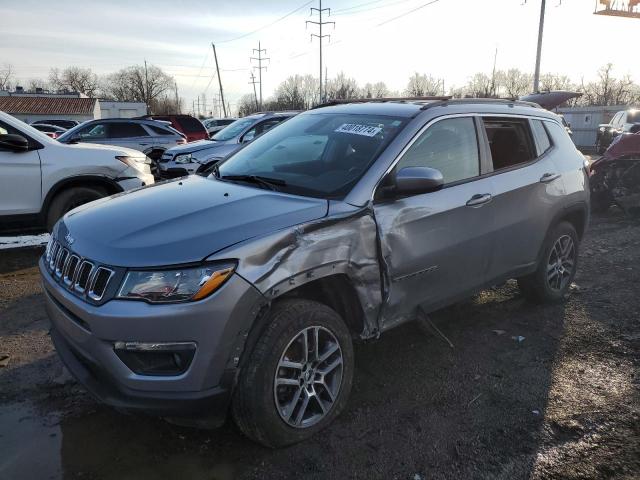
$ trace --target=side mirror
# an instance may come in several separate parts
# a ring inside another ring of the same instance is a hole
[[[29,144],[28,140],[24,137],[20,135],[14,134],[0,134],[0,149],[2,149],[17,152],[29,151]]]
[[[395,177],[395,187],[392,192],[396,195],[402,195],[419,194],[431,192],[438,190],[444,185],[444,181],[442,173],[438,170],[427,167],[405,167],[398,171]]]

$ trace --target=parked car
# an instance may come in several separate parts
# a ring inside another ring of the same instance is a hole
[[[167,150],[162,156],[158,164],[158,171],[159,177],[165,179],[203,172],[207,173],[210,166],[235,152],[245,144],[277,125],[297,114],[299,112],[269,112],[251,115],[237,120],[218,132],[209,140],[195,142]]]
[[[0,112],[0,224],[6,228],[14,226],[45,227],[50,231],[58,219],[73,208],[103,197],[154,183],[153,177],[150,173],[147,157],[137,151],[124,148],[93,145],[66,145],[52,139],[43,133],[4,112]]]
[[[58,119],[51,119],[49,120],[38,120],[31,123],[32,126],[40,124],[55,125],[66,129],[67,130],[72,128],[80,124],[80,122],[74,120]]]
[[[203,124],[197,119],[189,115],[181,115],[148,115],[137,118],[144,119],[151,119],[169,122],[173,128],[185,135],[188,142],[192,142],[200,140],[208,139],[209,135]]]
[[[591,178],[592,206],[594,212],[605,212],[613,205],[617,205],[628,213],[640,210],[640,132],[636,133],[623,133],[615,137],[610,145],[601,157],[591,164]]]
[[[206,178],[196,175],[104,201],[92,209],[81,209],[59,221],[40,264],[54,345],[69,370],[98,398],[119,408],[156,413],[178,424],[218,426],[230,409],[241,431],[258,442],[273,447],[299,442],[327,426],[346,407],[354,372],[353,339],[375,339],[383,332],[509,278],[516,278],[524,296],[540,301],[562,301],[576,272],[580,241],[587,226],[589,211],[588,175],[583,157],[576,149],[556,115],[527,103],[468,99],[439,101],[406,100],[329,105],[300,114],[256,139],[218,165],[216,173]]]
[[[31,126],[36,129],[44,133],[51,138],[55,139],[67,131],[67,129],[58,126],[45,124],[32,124]]]
[[[212,119],[207,119],[203,121],[203,125],[204,125],[208,132],[210,137],[228,125],[232,123],[238,119],[234,118],[226,118],[220,119],[210,118]]]
[[[640,132],[640,109],[628,109],[630,110],[620,111],[616,113],[608,124],[601,124],[598,129],[596,141],[596,149],[599,154],[603,153],[609,146],[615,137],[623,133],[633,133]]]
[[[86,122],[66,132],[58,138],[59,142],[70,144],[79,142],[121,146],[134,149],[142,152],[152,160],[152,169],[155,174],[158,161],[166,150],[186,143],[185,136],[168,125],[152,120],[117,119],[103,119]]]

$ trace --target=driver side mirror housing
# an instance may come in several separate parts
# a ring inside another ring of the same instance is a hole
[[[29,143],[27,139],[21,135],[13,134],[0,134],[0,149],[3,149],[15,152],[23,152],[29,150]]]
[[[443,175],[439,170],[427,167],[406,167],[401,169],[396,173],[391,189],[390,193],[395,196],[401,196],[421,194],[437,191],[443,187],[444,183]]]

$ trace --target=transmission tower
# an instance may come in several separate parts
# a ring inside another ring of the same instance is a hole
[[[258,44],[258,49],[252,49],[255,54],[257,51],[257,57],[250,57],[250,60],[254,60],[258,62],[258,66],[252,68],[257,68],[258,70],[259,79],[258,82],[260,86],[259,89],[259,110],[262,110],[263,101],[262,74],[262,70],[267,68],[266,66],[262,66],[262,62],[271,60],[267,57],[263,57],[262,54],[266,53],[266,49],[262,49],[259,41]]]
[[[329,35],[323,35],[323,26],[331,23],[335,29],[335,22],[331,21],[323,21],[323,13],[327,11],[330,16],[330,8],[322,8],[322,0],[319,0],[319,8],[311,7],[311,15],[317,12],[319,17],[318,21],[307,20],[305,23],[306,27],[309,24],[317,25],[319,29],[319,34],[311,33],[311,39],[316,36],[319,40],[319,103],[323,103],[323,80],[322,82],[323,58],[322,48],[323,42],[323,38],[331,36]]]

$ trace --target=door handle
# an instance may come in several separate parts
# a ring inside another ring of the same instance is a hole
[[[144,146],[149,145],[149,143],[140,143],[140,145]]]
[[[554,173],[546,173],[538,180],[542,183],[548,183],[560,178],[560,174]]]
[[[491,201],[493,195],[489,194],[474,194],[466,203],[467,206],[475,207],[480,206]]]

